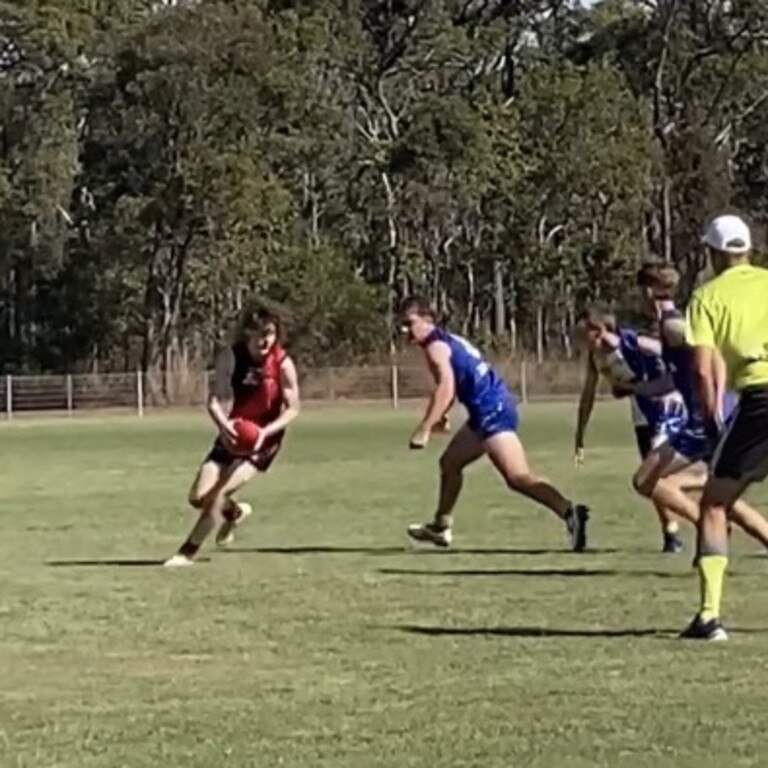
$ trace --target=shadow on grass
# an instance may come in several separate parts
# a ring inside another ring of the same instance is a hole
[[[598,568],[560,568],[524,569],[520,568],[512,569],[474,569],[428,570],[388,568],[378,569],[380,574],[411,576],[436,576],[440,577],[453,576],[537,576],[546,577],[557,576],[578,577],[613,576],[650,576],[664,578],[691,578],[691,574],[686,572],[644,571],[622,570]]]
[[[521,626],[473,627],[454,627],[411,625],[398,625],[388,628],[411,634],[436,637],[477,636],[521,637],[549,638],[570,637],[618,638],[651,637],[658,639],[677,639],[682,627],[676,629],[662,628],[590,628],[578,629],[551,627]],[[729,634],[743,635],[752,634],[768,634],[768,628],[727,627]]]
[[[459,555],[551,555],[575,554],[568,549],[538,548],[451,548],[447,549],[429,548],[421,548],[407,543],[399,547],[390,546],[374,547],[350,546],[318,545],[273,547],[231,547],[221,551],[233,553],[276,554],[296,555],[301,554],[359,554],[382,555],[401,555],[405,554],[446,556]],[[590,550],[585,554],[612,554],[620,551],[615,549],[605,549],[601,550]]]
[[[50,567],[159,567],[163,565],[166,560],[160,559],[113,559],[91,560],[82,559],[80,560],[59,560],[47,561],[46,565]],[[210,558],[203,557],[196,560],[196,563],[201,563],[210,562]]]
[[[407,625],[393,627],[405,633],[429,636],[488,636],[553,638],[562,637],[597,637],[616,638],[639,637],[669,637],[677,634],[674,630],[649,628],[643,629],[632,628],[612,629],[597,628],[593,629],[578,629],[547,627],[523,626],[475,627],[451,627]]]

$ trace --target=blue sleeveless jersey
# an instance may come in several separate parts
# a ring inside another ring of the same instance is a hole
[[[625,361],[635,377],[636,381],[654,381],[664,376],[666,372],[665,364],[661,356],[647,354],[641,351],[637,332],[631,329],[620,328],[616,330],[619,337],[619,349]],[[635,395],[635,402],[649,425],[654,429],[670,432],[680,428],[685,420],[685,409],[677,395],[672,393],[653,397]]]
[[[450,363],[454,375],[456,396],[459,401],[468,410],[470,427],[484,437],[489,437],[502,431],[515,430],[517,425],[516,402],[504,381],[473,345],[462,337],[451,333],[437,326],[423,343],[424,348],[435,341],[445,342],[450,350]]]

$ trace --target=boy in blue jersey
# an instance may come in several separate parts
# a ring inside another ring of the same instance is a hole
[[[674,300],[680,276],[672,266],[657,262],[648,262],[641,267],[637,277],[643,307],[647,314],[658,322],[663,359],[676,388],[684,399],[688,416],[685,425],[649,454],[634,476],[633,483],[639,493],[689,519],[698,520],[700,507],[689,494],[704,489],[713,447],[706,430],[706,420],[696,385],[693,349],[685,340],[685,321]],[[764,546],[768,548],[768,523],[759,512],[742,500],[737,500],[731,508],[730,519]],[[718,404],[720,422],[727,422],[735,407],[735,399],[726,391],[725,372],[722,361],[719,357],[712,375],[717,387],[715,398]]]
[[[589,351],[589,366],[585,390],[590,389],[580,400],[576,437],[577,463],[583,460],[584,436],[599,375],[605,376],[611,384],[614,397],[632,396],[633,406],[641,416],[644,424],[644,432],[637,434],[642,461],[655,448],[684,425],[686,418],[685,407],[681,397],[674,389],[661,358],[661,347],[658,340],[625,327],[618,326],[613,314],[594,305],[580,315],[576,331],[577,343]],[[675,553],[682,550],[683,544],[678,534],[679,527],[673,516],[673,511],[662,505],[654,503],[662,528],[663,541],[662,552]],[[692,522],[696,521],[695,515],[687,518]]]
[[[402,326],[411,342],[421,347],[436,385],[425,415],[410,439],[411,449],[423,449],[427,444],[431,433],[442,425],[446,414],[455,398],[467,409],[469,419],[453,438],[440,459],[441,480],[438,505],[432,523],[409,526],[408,533],[412,539],[448,548],[452,541],[452,512],[462,488],[464,468],[484,455],[488,456],[511,489],[549,508],[566,524],[573,551],[582,551],[586,548],[588,507],[573,504],[548,482],[533,474],[529,468],[525,452],[516,432],[518,420],[516,401],[503,380],[475,348],[463,338],[448,332],[436,324],[435,313],[426,299],[416,296],[404,300],[401,309]]]

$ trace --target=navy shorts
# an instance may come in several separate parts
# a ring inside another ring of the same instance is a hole
[[[484,440],[504,432],[516,432],[518,424],[518,414],[516,400],[511,396],[498,399],[491,404],[471,407],[467,407],[469,414],[468,426],[480,439]]]
[[[692,463],[702,461],[708,464],[712,456],[713,447],[708,439],[703,426],[697,423],[691,423],[677,433],[671,436],[668,442],[677,454]]]

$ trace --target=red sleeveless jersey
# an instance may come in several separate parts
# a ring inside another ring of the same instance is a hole
[[[235,364],[231,380],[233,396],[233,405],[230,414],[230,418],[240,418],[255,422],[260,426],[266,426],[277,418],[283,410],[283,394],[280,371],[282,364],[286,357],[286,351],[276,343],[262,360],[254,360],[245,343],[237,343],[232,348]]]

